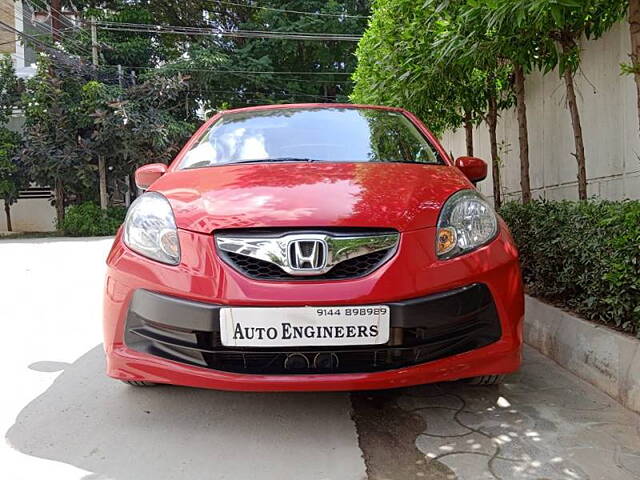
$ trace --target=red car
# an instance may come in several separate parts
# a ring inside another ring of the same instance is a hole
[[[473,186],[487,175],[484,161],[464,156],[453,162],[437,140],[415,116],[401,109],[343,104],[299,104],[246,108],[221,112],[204,124],[168,167],[163,164],[144,165],[136,173],[136,185],[145,191],[131,206],[109,254],[104,303],[104,333],[108,375],[134,385],[162,383],[228,390],[262,391],[383,389],[470,378],[476,383],[495,383],[520,366],[524,301],[517,251],[505,224]]]

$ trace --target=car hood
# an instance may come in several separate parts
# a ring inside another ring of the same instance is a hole
[[[274,227],[365,227],[392,228],[402,231],[434,226],[443,203],[453,192],[473,186],[457,168],[451,166],[371,162],[373,163],[275,163],[230,165],[169,172],[153,184],[152,189],[165,195],[171,203],[179,228],[208,234],[216,229]]]

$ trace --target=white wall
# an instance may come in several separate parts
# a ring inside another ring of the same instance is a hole
[[[640,141],[635,81],[631,75],[620,75],[620,64],[629,62],[630,43],[628,23],[622,21],[598,41],[583,41],[582,71],[575,76],[585,145],[589,194],[611,199],[640,198]],[[535,197],[551,199],[577,199],[577,165],[572,154],[575,150],[570,115],[565,106],[565,93],[564,84],[556,71],[543,76],[537,71],[526,78],[526,99],[529,129],[531,186]],[[508,197],[520,198],[520,172],[517,118],[514,110],[502,111],[498,124],[498,140],[501,152],[503,193]],[[444,134],[442,143],[455,157],[466,154],[464,129]],[[474,155],[491,162],[487,127],[483,124],[474,131]],[[492,188],[491,174],[480,186],[482,192],[490,197]]]
[[[13,232],[40,232],[55,231],[55,226],[56,212],[48,199],[40,198],[35,198],[31,199],[20,199],[11,206],[11,215]],[[4,209],[4,202],[0,199],[0,232],[7,232],[6,219]]]
[[[48,198],[21,198],[11,206],[11,211],[12,227],[14,232],[46,232],[55,230],[56,214],[55,209]],[[24,122],[24,116],[16,110],[8,122],[8,128],[18,132],[21,129]],[[0,232],[7,232],[7,227],[3,201],[0,197]]]

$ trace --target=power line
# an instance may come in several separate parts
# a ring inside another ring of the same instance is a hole
[[[55,50],[68,56],[68,53],[54,46],[49,45],[35,37],[29,34],[27,34],[16,29],[12,26],[0,20],[0,25],[3,29],[11,31],[21,36],[21,37],[29,39],[35,43],[39,45],[44,49],[49,50]]]
[[[178,72],[215,73],[224,73],[229,74],[243,78],[248,78],[254,81],[260,81],[254,74],[268,74],[291,75],[325,75],[323,74],[351,75],[351,73],[345,72],[309,72],[265,71],[251,71],[235,70],[185,68],[178,65],[168,65],[155,67],[143,66],[126,66],[126,68],[134,70],[144,69],[145,70],[162,70],[160,69],[174,70]],[[350,78],[330,80],[324,80],[293,78],[285,78],[286,81],[317,84],[327,84],[332,85],[354,83]],[[116,68],[116,66],[110,65],[103,65],[102,68]]]
[[[52,6],[43,1],[44,6],[49,9],[49,16],[51,17],[50,24],[43,22],[34,19],[34,24],[36,23],[42,26],[46,30],[51,29],[52,33],[58,36],[60,40],[65,40],[75,47],[85,55],[89,55],[90,53],[87,47],[80,40],[72,39],[64,34],[62,34],[63,31],[69,29],[74,29],[81,34],[88,35],[88,33],[72,19],[68,17],[63,13]],[[67,21],[69,25],[66,29],[62,28],[58,29],[53,26],[53,16],[50,11],[57,13],[59,19],[63,19]],[[25,0],[34,13],[38,6],[29,0]]]
[[[44,6],[48,8],[48,13],[51,18],[51,22],[47,25],[46,21],[40,21],[33,18],[30,23],[35,27],[40,26],[43,30],[52,32],[62,37],[64,36],[59,34],[64,31],[73,30],[79,33],[87,35],[87,33],[79,24],[79,23],[68,17],[58,10],[43,2]],[[53,27],[53,16],[50,11],[55,12],[59,14],[59,19],[65,19],[68,26],[60,29]],[[28,0],[24,0],[24,1],[34,14],[37,10],[41,10],[43,7],[35,4]],[[65,37],[68,41],[68,37]]]
[[[182,69],[178,66],[166,65],[170,70],[172,66],[177,70],[188,72],[200,72],[230,74],[237,76],[244,75],[248,76],[259,75],[318,75],[322,76],[329,75],[335,76],[352,75],[347,72],[330,72],[324,71],[320,72],[300,71],[259,71],[245,70],[187,69]],[[28,38],[37,44],[43,46],[48,49],[52,49],[68,55],[68,53],[58,48],[49,45],[39,40],[34,36],[19,31],[4,22],[0,22],[5,28],[14,32],[23,38]],[[208,35],[212,34],[213,30],[194,27],[182,27],[184,33],[188,34],[199,33],[205,31]],[[291,81],[296,81],[312,83],[330,83],[337,84],[350,82],[350,79],[343,80],[327,81],[313,80],[291,79]],[[309,94],[301,92],[289,92],[282,95],[304,96],[325,99],[325,96]],[[159,28],[176,28],[141,24],[123,24],[127,26],[154,28],[153,33],[157,32]],[[144,69],[155,70],[162,67],[130,66],[127,68],[138,69]],[[110,26],[115,25],[120,25],[116,22],[99,22]],[[246,33],[271,33],[269,32],[243,32]],[[258,80],[257,77],[252,77],[254,82]],[[229,92],[230,93],[241,94],[240,92]],[[85,46],[81,50],[87,51]],[[220,32],[215,32],[215,34],[220,34]]]
[[[53,56],[58,55],[58,60],[66,62],[67,67],[72,65],[75,69],[82,68],[86,70],[85,74],[96,75],[96,71],[94,67],[89,71],[80,58],[80,57],[72,55],[65,51],[55,46],[50,45],[40,40],[34,36],[20,31],[16,29],[12,26],[0,20],[0,29],[11,31],[22,37],[24,39],[29,39],[43,50],[48,52]],[[65,57],[60,57],[59,54],[61,54]]]
[[[20,40],[19,38],[16,39],[7,41],[0,43],[0,46],[9,44],[17,42],[21,41]],[[41,37],[45,36],[45,37],[50,35],[50,33],[42,33],[38,34],[33,34],[34,37]],[[62,31],[67,30],[74,27],[68,27],[64,29],[59,30]]]
[[[349,34],[316,33],[312,32],[284,32],[262,31],[240,30],[222,30],[213,28],[197,27],[190,27],[167,25],[137,24],[133,23],[100,21],[96,23],[104,30],[146,33],[159,33],[194,36],[211,36],[245,38],[261,38],[295,40],[316,40],[357,42],[361,39],[361,35]]]
[[[69,17],[46,2],[42,0],[42,5],[37,4],[30,0],[23,0],[33,13],[38,10],[47,9],[51,19],[51,24],[33,19],[32,25],[39,26],[47,32],[58,36],[60,41],[64,40],[74,47],[85,56],[90,56],[91,54],[88,47],[83,44],[81,39],[74,39],[68,36],[65,32],[72,30],[76,33],[86,36],[89,41],[91,36],[80,24],[80,22]],[[69,26],[58,29],[53,27],[53,18],[52,11],[57,13],[60,20],[64,19]]]
[[[351,72],[312,72],[306,71],[302,72],[274,71],[254,71],[236,70],[186,68],[182,66],[173,64],[167,64],[160,66],[138,66],[124,65],[123,68],[134,70],[175,70],[176,72],[217,73],[226,73],[238,76],[242,75],[253,80],[260,80],[252,75],[256,74],[302,75],[351,75]],[[332,85],[341,84],[354,83],[350,78],[345,79],[325,80],[317,80],[293,78],[283,80],[303,83],[324,84],[328,84]],[[118,68],[114,65],[102,65],[101,69],[110,68]]]
[[[292,97],[305,97],[317,99],[324,99],[328,98],[322,95],[302,93],[303,92],[294,92],[276,91],[269,93],[256,91],[236,90],[238,91],[230,90],[221,90],[205,88],[190,88],[185,90],[187,91],[195,93],[203,92],[210,93],[227,93],[236,95],[241,97],[245,95],[262,95],[266,97],[267,100],[269,96]]]
[[[179,66],[170,66],[169,72],[175,68],[176,72],[181,73],[203,72],[206,73],[220,73],[229,74],[244,79],[248,79],[257,85],[259,80],[250,73],[271,73],[269,72],[255,72],[227,70],[201,69],[196,69],[182,68]],[[274,86],[272,94],[295,96],[302,96],[319,99],[326,99],[327,96],[297,91],[293,91],[290,87],[284,88],[278,88]],[[333,81],[326,80],[288,79],[284,79],[291,82],[300,82],[325,84],[329,84],[337,86],[353,82],[349,79],[343,80],[338,79]],[[232,93],[236,95],[243,95],[248,93],[264,95],[268,96],[270,93],[243,90],[240,88],[236,90],[217,90],[216,93]],[[132,66],[125,67],[134,70],[144,69],[147,70],[160,70],[164,67]],[[213,89],[197,88],[190,88],[189,91],[214,92]],[[118,68],[112,65],[104,65],[100,69],[114,68]],[[294,74],[312,74],[315,72],[292,72]],[[277,72],[284,74],[289,74],[290,72]],[[349,75],[348,73],[343,73]]]
[[[73,39],[66,35],[62,33],[64,29],[57,29],[52,26],[47,24],[43,22],[36,21],[34,22],[40,25],[46,29],[50,28],[52,33],[57,35],[59,37],[59,41],[62,42],[63,40],[67,42],[74,47],[83,54],[88,56],[90,53],[87,47],[78,40]]]
[[[229,74],[244,79],[250,79],[256,86],[260,80],[250,74],[252,73],[270,73],[268,72],[255,72],[227,70],[197,69],[180,68],[179,66],[175,66],[175,70],[180,73],[204,72],[205,73],[220,73]],[[326,99],[327,97],[323,95],[312,94],[303,92],[296,92],[289,88],[283,89],[274,88],[275,93],[293,96],[302,96],[311,97],[319,99]],[[325,84],[329,84],[337,86],[353,82],[349,79],[332,81],[326,80],[309,80],[292,78],[294,79],[284,79],[293,82],[301,82]],[[163,67],[131,66],[127,66],[128,69],[136,70],[140,69],[153,70],[159,70]],[[220,93],[234,93],[238,95],[249,92],[239,89],[235,91],[220,91]],[[195,88],[190,91],[208,91],[204,88]],[[313,74],[313,72],[292,72],[295,74]],[[107,65],[100,68],[116,68],[115,66]],[[259,94],[270,95],[266,92],[250,92]],[[284,74],[289,74],[289,72],[277,72]],[[286,94],[283,90],[287,90]]]
[[[43,0],[42,2],[44,6],[50,10],[59,14],[59,18],[64,19],[68,22],[70,26],[66,28],[75,28],[78,32],[83,34],[90,38],[90,36],[86,29],[82,28],[79,23],[80,23],[69,17],[59,10],[55,9],[54,7]],[[25,0],[34,12],[35,11],[35,7],[39,7],[30,0]]]
[[[303,15],[332,17],[345,18],[361,18],[365,19],[370,18],[370,16],[349,14],[345,13],[337,13],[315,12],[303,11],[277,8],[237,3],[229,1],[218,0],[214,0],[216,3],[249,8],[286,13],[291,13]]]
[[[327,84],[332,85],[354,83],[350,78],[344,79],[327,80],[311,79],[290,78],[286,78],[282,80],[288,81],[305,83],[320,84]],[[259,78],[254,76],[251,74],[243,74],[248,78],[252,79],[254,81],[259,81]],[[341,75],[344,72],[340,72]],[[347,74],[351,76],[351,73]]]
[[[47,36],[54,32],[59,35],[60,39],[65,39],[71,45],[78,49],[81,53],[88,54],[88,49],[77,40],[73,40],[61,32],[75,27],[69,27],[61,29],[57,29],[50,25],[36,20],[31,24],[36,27],[46,31],[44,33],[31,35],[31,37]],[[11,15],[16,14],[12,9],[10,10],[6,7],[0,5],[0,10]],[[10,43],[18,41],[17,39],[4,43]],[[18,31],[14,29],[17,33],[22,33]],[[28,38],[27,34],[23,35]],[[58,50],[62,52],[59,48]]]
[[[138,69],[142,69],[153,70],[165,68],[169,69],[174,68],[177,70],[188,72],[198,72],[221,73],[254,74],[293,75],[351,75],[351,73],[345,72],[320,72],[298,71],[267,71],[233,70],[200,69],[194,68],[181,69],[179,66],[174,66],[170,64],[159,66],[158,67],[140,66],[126,66],[126,68],[137,70]]]
[[[321,85],[329,83],[337,87],[339,85],[345,84],[351,82],[351,80],[341,81],[342,80],[330,81],[312,80],[308,80],[284,78],[285,81],[290,82],[303,82],[320,84]],[[258,86],[261,80],[252,75],[244,74],[244,78],[241,74],[231,74],[242,79],[245,78],[249,80],[256,86]],[[326,96],[318,95],[312,95],[315,97],[321,99],[326,99]],[[291,91],[291,93],[295,95],[297,93],[290,90],[290,85],[285,89]],[[309,94],[302,92],[296,92],[302,95],[308,96]],[[276,90],[277,90],[277,86],[271,86]]]

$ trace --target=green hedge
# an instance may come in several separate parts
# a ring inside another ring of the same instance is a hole
[[[123,223],[126,213],[126,208],[122,207],[110,207],[106,211],[102,211],[98,205],[90,202],[86,202],[79,205],[73,205],[66,208],[64,218],[62,222],[58,227],[65,235],[72,236],[99,236],[114,235],[118,228]]]
[[[508,203],[499,211],[509,226],[519,248],[524,280],[530,293],[545,298],[558,305],[576,312],[586,318],[613,326],[640,336],[640,201],[615,201],[559,202],[535,201],[529,204]]]

